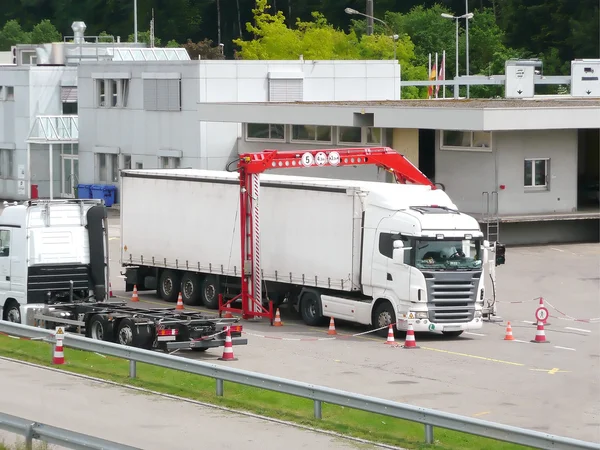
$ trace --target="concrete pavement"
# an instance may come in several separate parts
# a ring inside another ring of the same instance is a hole
[[[0,410],[6,413],[148,450],[185,449],[194,450],[201,448],[257,450],[344,449],[373,449],[377,447],[258,418],[225,411],[114,386],[70,375],[0,359],[0,385],[4,386]]]

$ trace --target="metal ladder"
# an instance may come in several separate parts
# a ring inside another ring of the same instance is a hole
[[[491,243],[499,241],[500,225],[498,210],[498,191],[493,191],[489,192],[485,191],[482,192],[483,220],[486,226],[486,239]]]

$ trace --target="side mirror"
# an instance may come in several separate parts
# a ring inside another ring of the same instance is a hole
[[[411,247],[404,247],[404,243],[400,240],[397,240],[393,241],[393,262],[396,264],[404,264],[404,252],[408,250],[411,250]]]
[[[496,253],[496,266],[504,264],[506,259],[505,256],[505,246],[504,244],[496,243],[495,247]]]

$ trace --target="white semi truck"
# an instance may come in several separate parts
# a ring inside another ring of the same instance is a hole
[[[260,252],[263,301],[271,300],[276,304],[286,300],[299,310],[305,323],[311,325],[323,324],[330,317],[380,328],[393,324],[400,330],[406,330],[409,319],[416,331],[438,331],[451,336],[482,327],[485,292],[484,281],[493,265],[487,263],[492,247],[484,238],[476,219],[460,212],[444,191],[423,185],[382,183],[260,174]],[[156,290],[164,301],[174,302],[181,290],[184,303],[218,309],[220,294],[227,298],[236,297],[240,291],[242,269],[240,259],[240,181],[237,173],[188,169],[148,169],[121,171],[121,262],[125,269],[126,290]]]
[[[247,344],[247,339],[241,337],[242,326],[235,323],[239,320],[206,316],[202,314],[170,308],[137,308],[122,302],[109,301],[108,245],[106,208],[100,200],[35,200],[11,204],[4,202],[0,217],[0,319],[23,324],[51,328],[64,325],[71,332],[84,334],[88,337],[146,349],[172,350],[186,348],[203,351],[209,348],[223,346],[225,341],[224,327],[229,327],[234,345]]]

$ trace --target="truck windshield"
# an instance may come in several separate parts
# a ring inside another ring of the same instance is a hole
[[[482,268],[481,240],[477,239],[466,240],[458,239],[445,239],[447,240],[425,239],[415,239],[415,266],[419,269],[442,270],[471,270]]]

